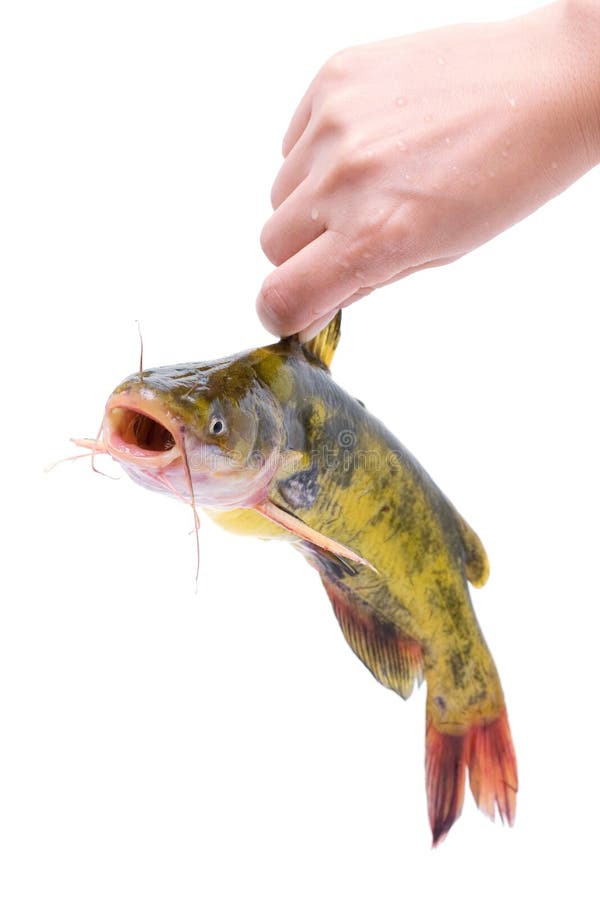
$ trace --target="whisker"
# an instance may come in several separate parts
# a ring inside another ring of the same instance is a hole
[[[141,321],[137,320],[136,321],[140,343],[139,373],[140,381],[143,381],[143,356],[144,348],[140,322]]]
[[[167,488],[176,498],[188,505],[192,506],[195,522],[197,527],[200,528],[200,520],[196,509],[192,502],[185,497],[172,483],[163,473],[152,473],[148,472],[148,474],[151,479]]]
[[[199,531],[199,520],[196,507],[193,484],[185,442],[185,428],[181,427],[180,431],[182,450],[182,456],[184,464],[186,477],[186,481],[190,494],[192,507],[194,515],[194,526],[196,542],[196,554],[197,558],[196,577],[196,593],[198,589],[200,558]]]
[[[183,399],[187,399],[197,387],[197,384],[192,384],[190,388],[181,395]]]
[[[94,439],[82,438],[72,438],[69,440],[77,446],[90,451],[85,453],[77,454],[59,459],[47,465],[44,469],[44,473],[49,473],[60,464],[64,462],[73,461],[84,458],[89,458],[93,459],[96,454],[108,454],[107,447],[98,438]],[[115,480],[120,480],[120,476],[112,476],[93,467],[96,473]]]
[[[76,445],[76,446],[91,450],[95,448],[97,453],[102,454],[109,453],[104,443],[96,439],[82,438],[71,438],[70,441]]]
[[[102,422],[99,429],[93,444],[91,456],[91,466],[93,471],[97,474],[99,474],[112,480],[120,480],[120,476],[113,476],[99,470],[95,465],[95,461],[96,455],[103,453],[109,453],[103,442],[101,442],[100,437],[103,427],[103,422]]]
[[[82,453],[59,459],[49,464],[44,467],[44,472],[47,473],[51,472],[52,470],[62,463],[88,457],[92,455],[90,451],[89,453]]]

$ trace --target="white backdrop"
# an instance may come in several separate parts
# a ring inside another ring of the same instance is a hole
[[[221,356],[268,340],[254,313],[254,298],[269,267],[258,244],[287,121],[312,76],[329,55],[345,46],[447,23],[504,17],[533,8],[525,0],[338,4],[333,2],[208,4],[175,2],[4,3],[0,26],[2,280],[2,598],[0,638],[0,890],[2,898],[224,898],[503,897],[549,892],[589,897],[597,852],[597,722],[598,538],[597,327],[600,170],[594,171],[535,215],[458,263],[411,277],[348,310],[334,369],[335,378],[382,419],[417,456],[483,538],[493,566],[489,584],[473,600],[502,677],[519,761],[521,784],[515,829],[490,824],[467,797],[463,815],[441,848],[431,852],[424,787],[424,688],[406,703],[377,684],[345,645],[316,574],[288,548],[230,536],[202,518],[200,590],[194,588],[195,557],[189,509],[132,485],[94,475],[83,460],[43,474],[45,464],[70,452],[69,436],[95,436],[109,391],[138,364],[137,318],[142,321],[147,366]]]

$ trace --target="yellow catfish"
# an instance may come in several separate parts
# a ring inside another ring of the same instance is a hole
[[[151,489],[169,492],[204,510],[224,528],[261,537],[288,539],[318,571],[344,635],[354,652],[382,684],[407,699],[415,682],[427,681],[426,776],[429,816],[435,846],[461,813],[466,770],[477,805],[493,819],[496,807],[503,821],[514,822],[518,774],[503,695],[495,665],[474,616],[467,583],[483,586],[488,574],[488,560],[478,537],[409,452],[362,404],[345,393],[332,379],[328,368],[340,336],[340,314],[321,333],[303,345],[295,336],[263,348],[208,363],[183,364],[141,371],[122,382],[109,398],[96,451],[110,453],[133,479]]]

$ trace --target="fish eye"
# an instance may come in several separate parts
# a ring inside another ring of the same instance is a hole
[[[223,433],[225,430],[225,423],[223,419],[219,417],[213,417],[210,423],[209,428],[209,433],[213,435],[217,435]]]

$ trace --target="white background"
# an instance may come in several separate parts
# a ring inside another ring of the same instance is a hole
[[[136,319],[142,320],[147,366],[215,357],[268,341],[254,313],[254,298],[269,267],[258,244],[287,121],[312,76],[329,55],[346,46],[451,22],[507,17],[533,6],[513,0],[402,3],[260,2],[229,4],[122,2],[4,3],[0,30],[2,279],[2,579],[0,653],[0,896],[18,898],[229,898],[500,897],[553,893],[590,898],[596,878],[598,783],[598,379],[597,326],[600,171],[593,172],[529,219],[453,266],[418,274],[349,309],[333,371],[338,382],[365,402],[413,451],[480,534],[491,558],[493,576],[473,601],[502,676],[520,767],[521,787],[515,829],[490,824],[467,797],[463,815],[441,848],[431,851],[424,788],[424,688],[407,703],[380,687],[348,650],[316,576],[289,548],[230,536],[202,520],[199,593],[195,594],[190,510],[129,483],[95,476],[85,460],[42,473],[47,462],[70,453],[69,436],[95,436],[108,393],[138,362]]]

